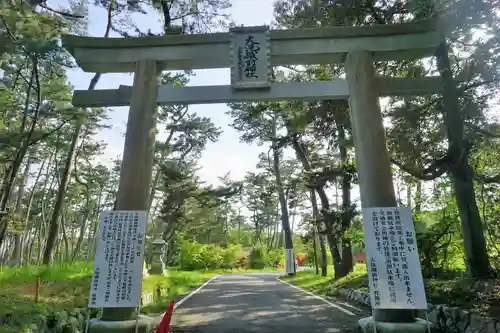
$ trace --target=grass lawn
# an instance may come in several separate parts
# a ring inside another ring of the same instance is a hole
[[[351,274],[343,278],[336,280],[333,277],[333,273],[331,267],[329,268],[327,277],[321,277],[321,275],[316,275],[314,269],[306,271],[297,272],[296,276],[284,276],[280,278],[299,287],[320,295],[333,296],[339,296],[339,289],[346,288],[354,289],[368,292],[368,279],[364,265],[357,265]]]
[[[450,280],[429,279],[424,281],[425,285],[428,302],[435,304],[442,304],[460,308],[477,312],[482,315],[496,318],[500,317],[500,280],[477,281],[472,279],[458,277]],[[330,268],[329,275],[325,278],[316,275],[314,270],[298,272],[296,276],[292,277],[288,276],[282,277],[282,279],[303,289],[308,290],[319,295],[330,296],[339,296],[339,289],[346,288],[368,292],[368,279],[365,265],[358,264],[352,273],[345,277],[334,281]]]
[[[4,333],[11,332],[2,323],[1,319],[11,316],[10,325],[15,328],[11,331],[18,333],[21,327],[31,324],[34,319],[52,312],[65,309],[70,310],[77,308],[86,308],[88,303],[89,288],[93,269],[93,262],[76,262],[71,264],[61,265],[54,265],[49,268],[34,266],[0,269],[0,332]],[[143,292],[150,292],[154,294],[158,286],[162,291],[162,297],[151,304],[143,308],[141,312],[146,313],[159,313],[165,311],[170,300],[177,296],[185,293],[198,286],[215,275],[231,273],[231,271],[217,270],[195,271],[188,272],[175,269],[169,269],[168,276],[151,276],[143,279]],[[39,274],[41,283],[39,298],[39,303],[35,305],[36,276]],[[233,270],[233,273],[258,271],[250,269],[246,270]],[[270,268],[264,271],[277,271],[276,269]]]

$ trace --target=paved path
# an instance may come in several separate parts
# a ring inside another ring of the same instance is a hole
[[[251,274],[237,274],[220,276],[210,282],[198,292],[184,302],[175,310],[172,320],[174,331],[185,332],[220,333],[321,333],[339,332],[345,326],[352,327],[363,314],[361,310],[344,305],[330,304],[303,291],[292,287],[278,280],[278,274],[266,273],[255,273]]]

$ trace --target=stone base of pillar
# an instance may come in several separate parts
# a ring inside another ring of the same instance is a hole
[[[374,323],[373,317],[367,317],[359,320],[358,323],[359,332],[366,333],[429,333],[429,324],[432,332],[433,327],[432,323],[426,321],[418,318],[413,322],[408,323],[388,322],[376,322],[376,332],[374,328],[375,321]]]
[[[112,321],[104,321],[95,318],[90,320],[88,333],[150,333],[154,328],[157,324],[157,319],[146,316],[140,315],[138,320]],[[136,332],[136,325],[138,326],[138,330]]]
[[[295,275],[295,259],[293,249],[285,249],[285,271],[287,275],[291,276]]]

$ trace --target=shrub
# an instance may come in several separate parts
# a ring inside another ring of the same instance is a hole
[[[281,249],[276,249],[278,250],[274,250],[268,251],[268,261],[265,265],[274,266],[280,266],[278,265],[284,266],[285,262],[285,254],[283,250]]]
[[[203,257],[204,258],[202,254],[203,250],[203,245],[196,242],[182,242],[180,249],[180,261],[179,259],[181,269],[186,270],[192,270],[204,268],[206,267],[203,261]]]
[[[269,262],[269,258],[265,250],[266,249],[264,249],[260,247],[256,247],[251,249],[248,260],[249,266],[250,268],[255,269],[261,269],[267,266],[268,262]]]
[[[221,253],[222,257],[222,264],[225,266],[229,266],[234,267],[237,265],[237,261],[242,255],[242,250],[241,246],[237,245],[230,245],[225,249],[223,249]]]
[[[248,255],[244,255],[240,257],[236,260],[236,265],[234,265],[238,268],[242,268],[250,266],[249,265]]]
[[[202,244],[191,241],[186,241],[181,243],[179,260],[180,268],[184,270],[211,269],[219,268],[225,266],[236,266],[238,258],[242,255],[242,248],[238,245],[231,245],[226,248],[222,248],[219,246],[212,244]]]
[[[308,254],[306,253],[297,253],[296,256],[298,263],[298,265],[307,265],[308,263]]]
[[[213,244],[209,244],[207,245],[203,245],[202,248],[201,255],[200,255],[203,266],[199,268],[211,269],[218,268],[222,265],[223,260],[222,251],[223,251],[220,247]]]

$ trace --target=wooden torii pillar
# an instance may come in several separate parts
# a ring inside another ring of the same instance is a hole
[[[409,60],[432,56],[440,41],[433,20],[416,23],[359,27],[341,27],[310,29],[269,30],[262,27],[237,28],[228,33],[155,37],[117,38],[104,38],[65,36],[62,43],[71,53],[80,67],[86,72],[135,72],[133,87],[121,86],[117,89],[73,92],[73,105],[83,107],[130,106],[116,210],[147,210],[155,140],[156,106],[160,104],[196,104],[295,99],[310,100],[349,99],[362,207],[393,207],[397,205],[392,179],[391,165],[387,148],[379,101],[379,96],[434,94],[442,90],[440,77],[414,78],[389,78],[375,77],[373,61]],[[267,77],[270,66],[345,63],[347,80],[341,79],[318,82],[272,84]],[[232,68],[232,84],[227,86],[189,87],[175,88],[167,86],[158,87],[158,76],[161,70],[220,68]],[[426,321],[416,320],[411,310],[374,310],[379,331],[389,332],[404,331],[423,333],[427,330]],[[134,309],[105,308],[101,320],[94,320],[90,328],[90,333],[133,333],[135,328]],[[256,36],[265,54],[255,63],[257,79],[241,77],[241,62],[236,57],[244,42],[242,37]],[[371,317],[360,321],[361,328],[366,332],[373,330],[374,321]],[[139,332],[146,332],[151,321],[146,317],[140,317]]]

